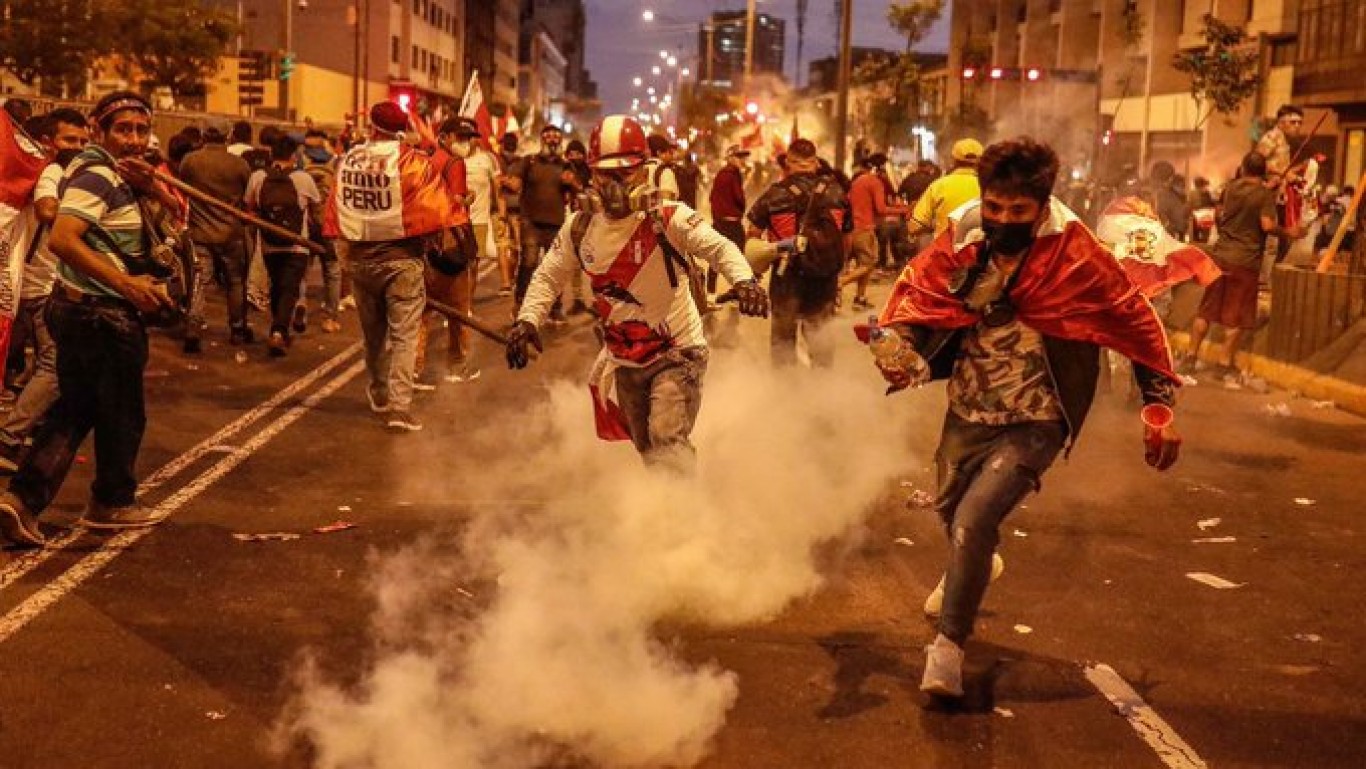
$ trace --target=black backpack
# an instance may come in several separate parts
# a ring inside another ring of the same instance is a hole
[[[304,210],[299,202],[299,194],[289,171],[273,166],[265,170],[265,176],[257,195],[257,206],[262,218],[287,230],[292,233],[302,234],[304,221]],[[261,235],[264,242],[267,246],[281,247],[294,246],[293,242],[262,228]]]
[[[827,194],[832,182],[822,178],[805,198],[804,208],[798,228],[798,250],[792,259],[797,276],[804,278],[827,279],[837,276],[845,266],[844,234],[840,225],[835,221]],[[790,189],[796,197],[802,195],[800,188]]]

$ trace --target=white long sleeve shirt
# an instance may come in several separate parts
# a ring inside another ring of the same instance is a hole
[[[591,280],[595,309],[604,326],[607,354],[616,365],[646,366],[659,354],[670,349],[706,346],[701,317],[691,295],[686,267],[674,264],[677,286],[670,285],[666,254],[657,242],[654,227],[644,212],[617,219],[598,214],[590,221],[577,254],[572,243],[571,230],[578,213],[567,219],[531,280],[518,317],[540,327],[576,269],[582,269]],[[721,272],[731,284],[751,279],[754,275],[740,250],[703,220],[701,216],[683,203],[666,202],[657,209],[666,237],[682,255],[704,261]]]

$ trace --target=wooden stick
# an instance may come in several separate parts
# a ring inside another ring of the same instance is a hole
[[[1316,273],[1326,273],[1330,271],[1338,251],[1348,229],[1349,223],[1354,220],[1366,188],[1366,172],[1360,179],[1348,208],[1339,224],[1337,229],[1328,247],[1321,258],[1316,268]]]
[[[507,346],[507,337],[486,324],[441,302],[428,298],[426,303],[428,307],[442,314],[452,321],[466,326],[496,343]]]
[[[326,254],[326,248],[300,235],[226,203],[182,181],[158,171],[155,175],[158,180],[170,185],[196,200],[216,208],[238,219],[319,254]]]

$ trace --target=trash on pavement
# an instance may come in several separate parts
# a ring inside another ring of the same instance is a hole
[[[1030,535],[1026,532],[1018,528],[1013,530],[1013,536],[1019,538],[1026,538]]]
[[[1188,578],[1211,587],[1218,589],[1231,589],[1240,588],[1247,583],[1234,583],[1215,575],[1203,572],[1191,572],[1186,574]]]
[[[1250,376],[1245,378],[1243,383],[1246,388],[1255,393],[1263,394],[1269,393],[1271,389],[1269,384],[1262,378],[1254,376]]]
[[[932,494],[923,490],[917,490],[912,492],[907,501],[908,506],[923,508],[933,507],[934,499]]]
[[[1013,629],[1020,634],[1029,634],[1033,632],[1033,628],[1027,625],[1021,624],[1016,624]]]
[[[1316,504],[1316,500],[1313,499],[1300,497],[1294,500],[1295,504],[1301,506],[1312,506]]]
[[[204,715],[211,720],[222,720],[227,718],[226,714],[220,711],[209,711]]]
[[[1318,410],[1321,409],[1331,409],[1336,407],[1336,403],[1331,400],[1323,400],[1319,401],[1311,401],[1311,408]]]
[[[1196,524],[1200,530],[1207,530],[1222,524],[1222,519],[1218,517],[1199,520]]]
[[[1000,706],[996,706],[992,709],[994,713],[1004,718],[1013,718],[1014,714],[1012,710]]]
[[[1233,536],[1223,536],[1219,537],[1196,538],[1191,540],[1192,543],[1201,544],[1214,544],[1233,543],[1237,541],[1237,538]]]
[[[1298,633],[1293,636],[1294,640],[1311,643],[1319,643],[1323,638],[1318,634],[1306,633]]]
[[[332,523],[317,527],[312,530],[315,534],[324,534],[342,531],[356,528],[357,524],[353,522],[339,520]]]
[[[910,539],[906,537],[899,537],[894,540],[894,544],[906,546],[913,546],[914,542]]]
[[[233,532],[232,537],[237,540],[245,542],[260,541],[290,541],[300,539],[301,535],[296,533],[288,532],[243,533],[239,532]]]
[[[914,481],[908,480],[902,480],[899,484],[901,488],[914,488],[915,486]]]
[[[235,361],[239,364],[243,364],[247,362],[248,358],[248,354],[244,351],[238,351],[234,356]]]
[[[341,505],[337,507],[337,511],[346,513],[347,512],[352,512],[351,506],[347,505]]]
[[[1284,417],[1289,417],[1293,415],[1288,403],[1283,402],[1275,404],[1265,404],[1262,411],[1269,416]]]
[[[456,591],[463,596],[470,599],[474,599],[475,595],[471,592],[461,587],[457,587]]]

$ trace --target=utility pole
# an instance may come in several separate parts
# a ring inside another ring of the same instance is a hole
[[[292,59],[293,33],[292,4],[295,0],[282,0],[282,5],[284,17],[284,51],[281,62]],[[281,119],[288,121],[290,117],[289,96],[291,75],[278,80],[279,96],[279,105],[281,113]]]
[[[851,74],[851,42],[852,0],[840,0],[841,8],[839,68],[838,75],[835,138],[835,168],[841,171],[845,169],[846,145],[846,135],[848,127],[848,102]]]
[[[794,87],[800,87],[803,61],[804,31],[808,0],[797,0],[796,6],[797,12],[796,24],[797,30],[796,65],[793,81]]]
[[[353,26],[353,72],[352,95],[353,108],[352,113],[353,119],[359,114],[361,102],[361,12],[359,0],[353,0],[349,9]]]
[[[748,97],[748,91],[753,72],[754,48],[755,42],[756,0],[748,0],[747,7],[745,55],[744,70],[744,92]]]

